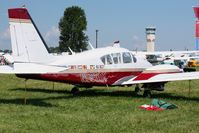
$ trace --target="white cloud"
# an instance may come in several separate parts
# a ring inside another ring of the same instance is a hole
[[[1,33],[0,31],[0,47],[1,51],[3,49],[11,49],[11,41],[10,32],[9,28],[4,29]]]
[[[134,51],[135,49],[140,50],[144,50],[146,49],[145,46],[146,48],[145,43],[142,39],[141,40],[139,36],[135,35],[132,36],[133,47]]]
[[[46,40],[49,46],[53,46],[53,47],[58,45],[59,38],[60,34],[60,32],[58,28],[59,27],[53,26],[49,29],[50,30],[46,32],[45,37]]]
[[[133,38],[134,42],[136,40],[139,40],[139,37],[136,35],[134,35]]]
[[[60,31],[59,31],[58,27],[52,26],[50,30],[48,31],[47,32],[45,36],[46,39],[50,39],[56,37],[58,37],[60,35]]]
[[[3,40],[10,40],[10,31],[8,27],[7,29],[6,29],[2,32],[0,34],[0,39]]]

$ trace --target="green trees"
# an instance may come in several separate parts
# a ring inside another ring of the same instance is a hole
[[[87,27],[87,23],[86,16],[84,10],[79,7],[75,6],[71,6],[73,7],[66,8],[64,12],[64,16],[61,18],[59,23],[60,35],[59,48],[61,52],[66,51],[64,52],[69,51],[68,47],[69,47],[75,52],[80,52],[87,49],[88,40],[88,36],[85,35],[84,31],[86,31]]]

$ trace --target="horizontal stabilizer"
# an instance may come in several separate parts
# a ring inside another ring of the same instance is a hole
[[[10,65],[4,65],[0,66],[0,73],[3,74],[38,74],[55,73],[59,73],[60,71],[60,73],[67,70],[69,68],[61,66],[46,65],[31,63],[13,63],[15,64],[8,66]]]

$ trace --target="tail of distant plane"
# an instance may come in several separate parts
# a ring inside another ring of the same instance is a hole
[[[40,63],[49,62],[50,58],[51,58],[49,53],[48,52],[48,48],[45,42],[37,28],[30,15],[29,14],[27,9],[25,8],[14,8],[12,9],[8,9],[9,20],[11,37],[12,48],[13,56],[15,57],[15,61],[22,62],[33,62]]]

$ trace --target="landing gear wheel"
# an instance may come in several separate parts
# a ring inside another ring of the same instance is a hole
[[[79,88],[77,87],[73,87],[71,91],[72,94],[74,95],[78,93],[79,92]]]
[[[145,90],[143,94],[144,98],[145,97],[151,98],[152,95],[150,90]]]

